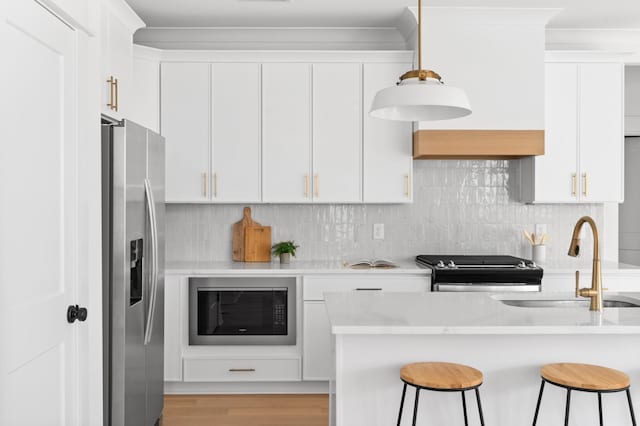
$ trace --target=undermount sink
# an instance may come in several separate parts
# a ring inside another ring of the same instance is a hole
[[[539,308],[589,308],[590,302],[588,299],[582,300],[578,299],[562,300],[518,299],[501,299],[500,302],[509,306]],[[604,299],[603,302],[603,307],[607,308],[640,308],[640,303],[635,303],[627,301],[618,300]]]

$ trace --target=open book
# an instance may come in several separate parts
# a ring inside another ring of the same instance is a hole
[[[373,260],[360,260],[356,262],[350,263],[347,262],[346,265],[347,267],[357,269],[382,268],[397,268],[398,266],[394,263],[388,260],[380,259]]]

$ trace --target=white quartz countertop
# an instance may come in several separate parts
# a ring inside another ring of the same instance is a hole
[[[496,299],[543,299],[558,300],[575,299],[574,295],[565,293],[508,294],[470,293],[367,293],[325,293],[326,305],[333,334],[522,334],[640,334],[640,308],[605,308],[603,313],[592,312],[586,307],[537,308],[509,306]],[[634,302],[640,304],[640,293],[605,293],[605,299]]]
[[[282,275],[325,274],[372,274],[376,275],[393,274],[413,274],[430,275],[430,270],[418,266],[413,259],[406,259],[402,260],[392,259],[399,268],[380,268],[356,269],[345,266],[345,262],[319,261],[298,261],[294,260],[289,264],[282,265],[278,262],[262,263],[225,261],[197,262],[186,261],[182,262],[166,262],[166,274],[181,275],[209,275],[214,274],[227,275]]]
[[[567,256],[566,258],[550,261],[540,265],[543,269],[545,274],[562,274],[573,273],[577,270],[587,273],[591,273],[592,264],[590,255],[585,255],[579,258],[572,258]],[[601,261],[601,268],[603,272],[609,275],[621,274],[622,275],[636,275],[640,276],[640,266],[621,263],[608,261]]]

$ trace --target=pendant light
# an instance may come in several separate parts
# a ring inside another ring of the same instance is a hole
[[[434,71],[422,69],[422,0],[418,0],[418,70],[411,70],[400,76],[400,81],[394,86],[380,90],[374,98],[370,111],[370,115],[377,118],[400,121],[428,121],[454,119],[466,116],[472,113],[467,96],[462,89],[444,85],[440,76]]]

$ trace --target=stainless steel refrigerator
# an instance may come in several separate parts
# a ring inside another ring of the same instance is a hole
[[[153,426],[158,424],[163,409],[164,317],[164,221],[165,143],[163,137],[131,121],[111,122],[102,120],[103,226],[103,308],[104,342],[104,424],[110,426]]]

